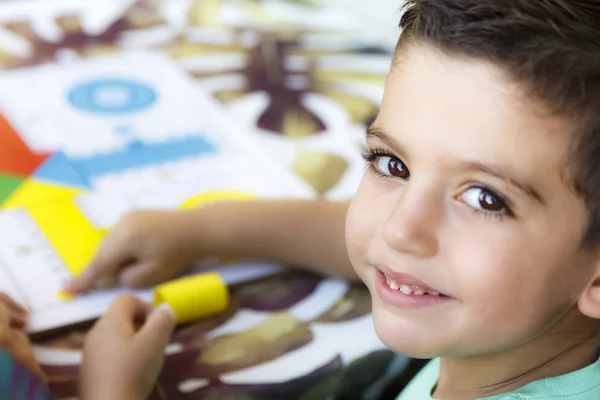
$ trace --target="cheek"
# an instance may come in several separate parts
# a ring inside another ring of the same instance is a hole
[[[347,249],[352,263],[355,267],[359,263],[363,262],[367,256],[367,250],[381,225],[386,218],[381,212],[378,202],[379,197],[366,176],[361,183],[356,195],[353,199],[349,208],[346,219],[346,230],[345,228]]]
[[[483,325],[496,326],[503,321],[512,321],[504,328],[507,334],[521,332],[546,324],[557,316],[565,313],[576,301],[577,296],[573,290],[572,276],[567,276],[566,266],[573,261],[556,245],[553,251],[535,245],[541,242],[541,237],[535,240],[515,235],[514,231],[503,233],[497,230],[487,234],[478,231],[455,238],[450,262],[458,292],[473,313],[482,317],[479,322]]]

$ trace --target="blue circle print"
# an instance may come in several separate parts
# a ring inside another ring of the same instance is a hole
[[[119,114],[130,113],[142,110],[152,105],[156,100],[157,96],[155,92],[150,86],[137,82],[125,79],[102,79],[84,83],[77,86],[70,91],[68,95],[69,102],[75,107],[82,110],[90,112],[106,114]]]

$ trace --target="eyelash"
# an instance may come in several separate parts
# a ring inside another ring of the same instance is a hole
[[[480,189],[485,191],[493,197],[501,201],[505,210],[504,212],[500,213],[487,211],[468,206],[468,207],[474,214],[482,216],[486,218],[496,219],[502,221],[507,217],[514,218],[515,216],[509,203],[505,196],[499,194],[495,191],[483,186],[479,185],[473,185],[469,187],[464,191],[474,189]]]
[[[372,149],[368,149],[363,152],[362,155],[367,171],[377,176],[383,178],[390,178],[390,176],[383,174],[379,169],[374,166],[376,160],[381,157],[389,157],[397,160],[397,157],[390,153],[390,152],[380,148],[374,148]]]
[[[502,221],[507,217],[515,218],[515,216],[509,203],[505,196],[501,195],[496,191],[481,185],[471,185],[462,192],[463,194],[468,190],[479,189],[486,192],[503,204],[505,211],[501,213],[497,212],[492,212],[479,209],[469,206],[467,206],[474,214],[488,218],[496,219]],[[383,178],[394,178],[383,173],[375,166],[375,162],[381,157],[389,157],[404,163],[390,152],[380,148],[373,148],[371,149],[367,149],[362,153],[362,157],[365,163],[366,170],[378,177]]]

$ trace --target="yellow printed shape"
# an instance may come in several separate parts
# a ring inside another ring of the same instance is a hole
[[[95,229],[87,219],[80,211],[74,201],[76,195],[83,193],[83,190],[52,184],[43,183],[33,180],[27,180],[3,203],[1,208],[8,208],[20,206],[26,208],[41,230],[57,252],[70,271],[75,275],[79,274],[91,260],[103,236],[104,232]]]
[[[103,233],[95,229],[81,212],[72,199],[62,199],[55,201],[51,201],[27,207],[28,210],[47,238],[61,257],[73,275],[78,275],[92,259],[103,237]]]
[[[164,303],[168,304],[175,314],[177,324],[183,324],[218,314],[227,310],[230,301],[228,288],[226,284],[218,273],[206,273],[188,277],[169,282],[156,287],[153,293],[153,307],[157,307]]]
[[[0,208],[4,209],[19,206],[23,206],[27,207],[32,206],[37,206],[47,200],[70,200],[75,196],[83,192],[81,189],[77,189],[64,186],[44,183],[35,180],[27,179],[3,202]]]
[[[182,204],[180,208],[185,209],[190,209],[195,208],[219,201],[242,200],[256,200],[259,198],[257,196],[248,193],[235,191],[214,191],[201,194],[193,197],[189,199]]]
[[[73,300],[77,297],[76,296],[75,294],[68,293],[61,291],[59,291],[57,295],[58,299],[59,299],[66,302],[69,301]]]

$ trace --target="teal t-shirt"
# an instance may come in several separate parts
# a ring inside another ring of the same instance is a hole
[[[0,400],[48,400],[51,398],[45,386],[28,370],[18,363],[4,350],[0,348]]]
[[[526,399],[545,400],[557,399],[566,400],[600,400],[600,358],[597,362],[582,369],[560,376],[535,381],[513,391],[477,400],[522,400]],[[422,369],[401,393],[397,400],[436,400],[431,397],[431,393],[437,382],[439,374],[439,359],[434,359]]]

